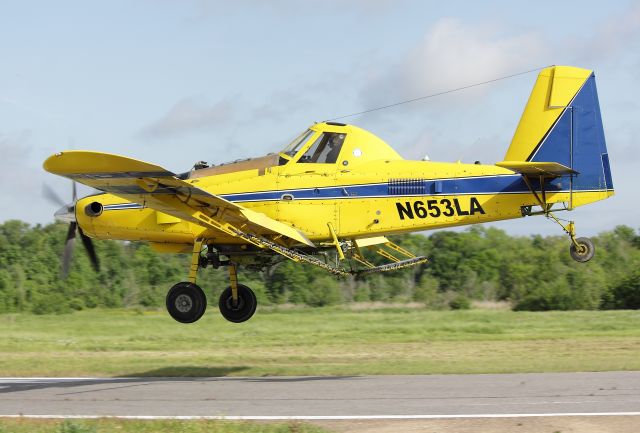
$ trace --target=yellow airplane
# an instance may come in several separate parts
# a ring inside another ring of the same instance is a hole
[[[611,197],[614,193],[593,71],[572,67],[555,65],[540,72],[504,160],[492,165],[405,160],[380,138],[356,126],[332,122],[315,123],[278,153],[210,167],[198,162],[191,171],[177,174],[153,164],[117,155],[88,151],[63,151],[46,159],[44,169],[105,192],[75,200],[55,213],[57,219],[71,222],[67,243],[71,245],[77,228],[96,268],[98,263],[90,238],[147,241],[157,252],[192,253],[188,281],[176,283],[169,291],[165,302],[170,316],[182,323],[193,323],[203,315],[207,304],[205,293],[195,284],[198,268],[228,266],[231,285],[220,294],[219,309],[227,321],[244,322],[254,314],[257,302],[253,291],[237,281],[237,266],[264,268],[284,258],[317,266],[337,275],[389,271],[428,262],[425,256],[416,256],[387,240],[387,235],[539,215],[553,218],[571,238],[570,253],[580,263],[592,259],[595,247],[588,238],[576,238],[573,222],[564,225],[554,213]],[[389,263],[375,267],[362,252],[370,248],[387,259]],[[63,272],[68,272],[70,248],[66,248]]]

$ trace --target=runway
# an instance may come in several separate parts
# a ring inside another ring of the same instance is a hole
[[[322,377],[156,378],[0,378],[0,416],[100,417],[111,416],[133,418],[286,419],[413,419],[536,416],[640,415],[640,372],[605,372],[601,373],[561,373],[539,374]]]

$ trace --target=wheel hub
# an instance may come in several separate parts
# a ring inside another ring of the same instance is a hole
[[[242,297],[238,296],[237,302],[235,306],[233,304],[233,298],[231,297],[228,298],[226,303],[227,307],[229,310],[238,311],[244,308],[244,301]]]
[[[193,305],[193,300],[188,295],[182,294],[178,296],[177,296],[175,300],[175,306],[178,311],[182,313],[186,313],[190,311],[192,309]]]

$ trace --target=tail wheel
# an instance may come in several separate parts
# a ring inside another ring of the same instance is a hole
[[[188,282],[180,282],[173,286],[169,291],[166,298],[166,307],[172,318],[181,323],[191,323],[195,322],[201,318],[205,312],[207,303],[205,294],[200,287],[195,284]]]
[[[573,259],[578,262],[582,263],[587,262],[592,259],[595,253],[595,247],[593,243],[590,239],[585,237],[575,239],[575,243],[572,242],[570,249],[570,254]]]
[[[233,304],[232,291],[231,286],[225,289],[220,296],[219,301],[219,308],[222,315],[226,320],[236,323],[241,323],[251,318],[255,312],[257,307],[257,300],[253,291],[248,287],[239,283],[237,286],[238,292],[238,298],[235,307]]]

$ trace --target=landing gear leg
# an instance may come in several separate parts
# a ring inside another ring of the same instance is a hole
[[[595,254],[595,247],[592,241],[586,237],[577,238],[575,232],[575,227],[573,221],[571,221],[565,226],[553,213],[549,212],[547,215],[555,220],[571,238],[570,253],[571,257],[576,261],[582,263],[587,262],[593,258]]]
[[[233,263],[229,263],[229,269],[230,287],[226,288],[219,297],[219,308],[222,315],[226,320],[236,323],[241,323],[251,318],[255,312],[257,307],[257,300],[255,294],[249,287],[237,283],[237,266]]]
[[[569,221],[566,225],[561,222],[561,220],[554,215],[552,209],[553,203],[549,204],[546,197],[545,184],[546,178],[544,174],[541,174],[539,179],[540,187],[540,195],[539,195],[526,175],[522,177],[528,188],[535,198],[542,209],[542,213],[548,218],[551,218],[562,227],[562,229],[571,237],[570,253],[571,257],[576,261],[581,263],[586,262],[592,259],[595,253],[595,248],[593,242],[587,237],[576,238],[575,232],[574,221]],[[568,210],[573,210],[572,195],[571,195]],[[571,186],[571,194],[573,190]],[[529,209],[529,215],[531,214]]]
[[[168,293],[166,299],[166,307],[172,318],[181,323],[192,323],[200,319],[206,310],[207,300],[205,295],[201,288],[195,284],[198,267],[200,252],[202,245],[202,240],[196,240],[193,250],[191,264],[188,281],[178,283],[171,288]]]

